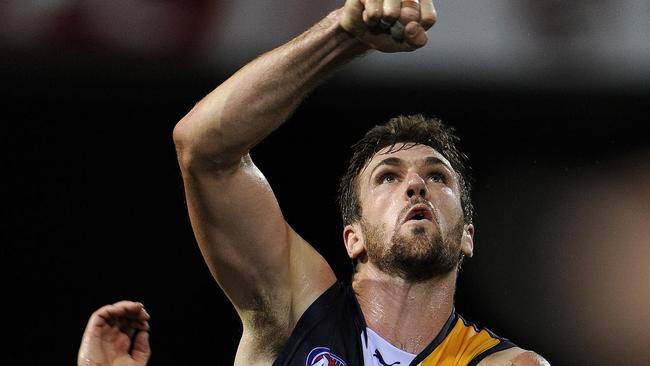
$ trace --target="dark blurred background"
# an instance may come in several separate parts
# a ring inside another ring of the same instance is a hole
[[[341,225],[335,200],[338,177],[343,173],[350,145],[368,128],[398,114],[422,113],[440,117],[456,127],[474,168],[476,217],[475,257],[464,264],[456,298],[457,309],[467,318],[545,356],[554,365],[649,365],[650,357],[650,140],[646,131],[650,106],[650,0],[549,1],[515,0],[436,2],[440,22],[430,31],[430,45],[412,54],[375,54],[344,67],[309,96],[289,122],[252,152],[273,187],[288,221],[329,260],[342,280],[351,275],[341,238]],[[124,299],[143,301],[152,317],[153,356],[150,365],[231,365],[241,329],[234,311],[204,266],[189,224],[171,134],[174,124],[201,98],[251,58],[292,38],[343,2],[335,1],[195,1],[0,0],[0,72],[2,112],[3,229],[2,234],[4,341],[1,365],[73,365],[86,319],[98,306]]]

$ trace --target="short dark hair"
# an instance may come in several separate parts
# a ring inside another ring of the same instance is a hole
[[[471,224],[473,219],[474,211],[470,196],[471,186],[469,174],[469,162],[467,156],[458,149],[456,145],[460,140],[455,134],[455,128],[445,125],[439,118],[428,118],[420,114],[406,116],[399,116],[391,119],[385,124],[375,126],[366,133],[362,139],[352,146],[353,153],[346,172],[340,181],[338,201],[344,226],[350,224],[361,219],[361,208],[358,187],[358,177],[376,153],[386,147],[390,146],[389,152],[394,152],[420,144],[430,146],[444,156],[458,175],[464,219],[466,224]],[[399,143],[410,143],[403,146],[395,147]]]

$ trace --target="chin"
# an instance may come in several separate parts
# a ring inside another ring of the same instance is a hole
[[[438,232],[433,230],[427,224],[414,224],[416,225],[411,225],[395,235],[392,239],[393,244],[399,244],[403,245],[407,248],[418,248],[417,252],[425,251],[436,250],[442,244],[442,240]]]
[[[435,224],[425,222],[419,223],[413,222],[401,226],[387,243],[382,231],[369,225],[363,228],[367,243],[367,254],[371,262],[384,272],[412,282],[422,282],[446,274],[455,269],[460,256],[456,252],[460,250],[459,245],[451,245],[443,240]]]
[[[422,236],[427,235],[427,230],[424,226],[418,225],[411,229],[411,234],[415,236]]]
[[[440,236],[436,232],[432,232],[425,227],[419,225],[408,230],[408,235],[398,235],[393,238],[393,245],[389,250],[384,260],[384,264],[388,267],[392,267],[393,272],[405,279],[416,282],[427,280],[438,276],[447,274],[455,269],[458,263],[460,247],[445,243]]]

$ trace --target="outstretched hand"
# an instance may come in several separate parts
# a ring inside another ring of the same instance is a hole
[[[428,39],[426,31],[433,26],[437,18],[436,12],[431,0],[347,0],[342,10],[340,21],[341,27],[371,48],[386,52],[395,52],[412,51],[424,46]]]
[[[149,316],[140,302],[122,301],[111,305],[104,306],[93,313],[89,320],[84,333],[78,355],[78,366],[145,366],[151,354],[149,343]]]

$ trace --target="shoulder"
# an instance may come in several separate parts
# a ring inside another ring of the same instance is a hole
[[[487,357],[477,364],[480,366],[550,366],[550,363],[540,355],[532,351],[525,350],[517,347],[512,348],[497,352]]]

